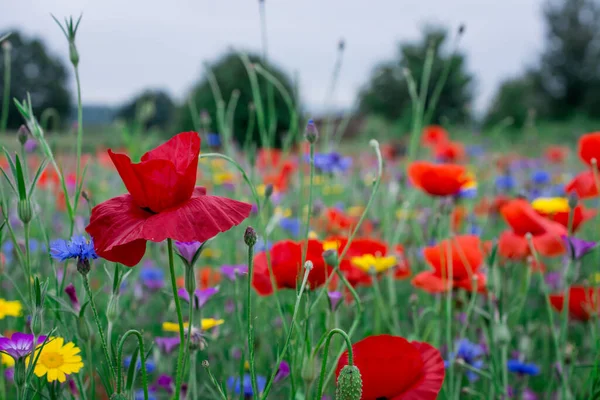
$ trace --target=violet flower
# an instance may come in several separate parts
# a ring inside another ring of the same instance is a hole
[[[76,291],[76,289],[72,283],[70,283],[64,290],[64,291],[68,296],[71,302],[71,304],[78,314],[81,309],[81,305],[80,305]]]
[[[282,361],[279,366],[278,370],[274,378],[273,382],[276,383],[281,381],[290,375],[291,370],[289,365],[286,361]]]
[[[17,332],[12,334],[11,338],[5,337],[0,338],[0,351],[4,352],[12,357],[16,360],[26,357],[34,350],[34,335]],[[40,336],[37,340],[37,344],[42,344],[45,340],[47,336]]]
[[[335,311],[339,305],[341,300],[343,296],[341,292],[335,291],[331,291],[333,292],[327,292],[330,307],[331,311]]]
[[[566,246],[569,251],[570,256],[572,260],[579,260],[594,249],[597,244],[596,242],[583,240],[575,237],[570,237],[563,235],[561,237]]]
[[[203,244],[200,242],[185,242],[175,241],[175,245],[179,254],[183,259],[187,261],[188,265],[192,265],[193,260],[196,254]]]
[[[243,264],[238,264],[240,265],[224,265],[220,267],[220,269],[221,273],[225,275],[229,279],[232,281],[235,281],[236,277],[240,275],[244,275],[248,273],[248,268],[247,266]]]
[[[163,353],[168,354],[173,353],[174,349],[178,347],[180,343],[180,338],[178,337],[157,337],[156,336],[155,341],[158,347]]]
[[[197,309],[202,308],[210,298],[214,295],[219,292],[219,287],[210,287],[205,289],[196,289],[194,292],[195,301],[194,302],[194,307]],[[190,299],[189,293],[187,292],[185,288],[180,288],[178,291],[178,296],[185,301],[189,303]]]

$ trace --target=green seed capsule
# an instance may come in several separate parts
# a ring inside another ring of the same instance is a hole
[[[337,383],[336,396],[336,400],[360,400],[362,395],[362,378],[359,369],[355,366],[346,365],[340,372]]]

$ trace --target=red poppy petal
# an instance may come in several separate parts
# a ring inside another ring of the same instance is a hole
[[[184,132],[176,135],[163,144],[144,154],[141,158],[142,162],[155,159],[164,160],[171,160],[175,167],[178,174],[184,175],[188,175],[192,169],[194,172],[197,168],[201,142],[198,133],[194,132]]]
[[[130,267],[137,265],[141,260],[145,253],[147,240],[139,239],[123,245],[113,247],[111,250],[106,251],[98,249],[97,252],[98,256],[110,261],[120,263]]]
[[[508,229],[507,231],[502,232],[499,238],[498,249],[499,253],[505,258],[513,260],[522,260],[529,256],[530,252],[529,246],[525,237],[518,235]]]
[[[440,293],[445,292],[449,290],[452,285],[446,281],[432,272],[425,271],[418,274],[413,278],[411,282],[413,286],[421,289],[429,293]]]
[[[149,203],[142,183],[138,178],[133,167],[133,164],[128,156],[124,154],[114,153],[109,148],[108,153],[120,176],[127,190],[131,195],[139,207],[148,207]]]
[[[593,133],[589,133],[581,136],[579,140],[578,147],[580,159],[584,162],[590,166],[592,166],[592,159],[596,159],[600,163],[600,132],[595,132]]]
[[[273,289],[270,278],[267,263],[266,256],[266,252],[261,252],[255,256],[253,266],[252,280],[252,284],[255,289],[259,295],[263,296],[267,296],[273,293]]]
[[[594,175],[592,171],[585,171],[575,176],[570,182],[566,184],[565,188],[565,192],[570,193],[574,192],[580,199],[584,199],[596,197],[599,193],[598,188],[596,184]]]
[[[564,242],[561,236],[557,235],[552,232],[542,235],[534,236],[532,241],[534,247],[539,254],[544,256],[551,257],[558,256],[564,254],[566,250],[564,246]]]
[[[422,378],[409,389],[399,396],[394,397],[390,400],[435,400],[443,384],[445,373],[445,369],[443,360],[439,351],[428,343],[420,342],[411,342],[411,345],[419,351],[423,362],[422,373]]]

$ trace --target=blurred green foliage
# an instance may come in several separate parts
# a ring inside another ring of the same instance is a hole
[[[44,110],[53,108],[59,116],[60,121],[65,121],[69,115],[72,105],[72,100],[67,81],[68,75],[66,67],[61,59],[48,53],[46,47],[40,39],[29,39],[18,32],[13,31],[7,40],[10,45],[11,74],[10,85],[10,95],[8,121],[8,128],[17,129],[24,122],[13,102],[13,98],[24,100],[30,92],[34,113],[39,117]],[[0,51],[0,94],[4,89],[4,70],[6,51]],[[0,95],[0,110],[3,101]],[[0,38],[4,34],[0,32]]]
[[[176,107],[172,99],[165,91],[159,90],[146,90],[136,96],[120,108],[116,114],[116,118],[123,119],[129,124],[136,120],[143,120],[144,128],[160,128],[164,130],[168,130],[175,116]]]

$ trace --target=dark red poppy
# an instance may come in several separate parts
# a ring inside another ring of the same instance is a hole
[[[585,321],[589,320],[595,314],[600,314],[600,288],[597,287],[571,286],[569,290],[569,301],[568,308],[570,317],[576,320]],[[560,312],[562,312],[564,306],[565,294],[563,293],[549,295],[550,302],[553,308]]]
[[[414,341],[410,342],[403,337],[387,335],[379,335],[377,336],[370,336],[352,345],[354,365],[359,369],[362,380],[362,395],[361,400],[375,400],[379,399],[400,400],[435,400],[442,386],[445,374],[444,362],[439,351],[428,343]],[[348,355],[346,350],[338,362],[336,370],[336,377],[340,374],[341,369],[348,364]]]
[[[436,145],[433,152],[435,159],[445,162],[450,163],[454,163],[464,161],[466,158],[466,152],[463,144],[458,142],[450,141],[446,141],[440,143]]]
[[[479,292],[485,292],[486,276],[478,270],[483,262],[486,245],[476,235],[463,235],[450,239],[444,240],[436,245],[425,248],[423,253],[426,261],[434,270],[418,273],[412,280],[412,285],[431,293],[445,292],[453,288],[462,288],[469,291],[475,290]],[[477,287],[473,288],[473,280],[476,280]]]
[[[302,278],[304,271],[302,263],[303,248],[306,242],[297,242],[289,240],[284,240],[275,243],[269,251],[269,258],[274,278],[278,289],[295,289],[298,283]],[[307,282],[312,290],[323,285],[326,281],[328,276],[332,271],[331,267],[327,266],[324,261],[322,256],[323,250],[323,245],[320,241],[313,239],[308,240],[307,259],[313,263],[313,269],[310,271]],[[267,252],[261,252],[255,256],[252,283],[255,289],[260,295],[265,296],[272,294],[273,289],[269,272],[267,256]]]
[[[501,234],[499,242],[499,251],[502,256],[512,259],[521,259],[529,255],[529,246],[526,237],[529,232],[532,236],[533,246],[539,254],[552,257],[563,254],[565,250],[561,237],[567,234],[567,229],[562,225],[556,222],[550,220],[537,213],[526,200],[520,199],[512,200],[502,207],[501,212],[504,219],[511,228],[511,231]]]
[[[565,161],[568,156],[568,149],[562,146],[549,146],[545,151],[544,155],[546,159],[549,163],[556,164],[561,164]]]
[[[89,224],[85,229],[94,240],[95,248],[98,255],[110,261],[119,262],[128,266],[134,266],[141,260],[145,252],[147,241],[160,242],[168,238],[181,241],[196,241],[203,242],[237,225],[250,215],[251,205],[227,198],[206,195],[206,188],[195,187],[200,141],[198,134],[194,132],[179,133],[165,143],[143,155],[140,163],[134,164],[127,155],[114,153],[109,149],[109,154],[129,193],[106,201],[93,208]]]
[[[588,165],[592,167],[592,159],[596,159],[597,163],[600,164],[600,132],[596,132],[592,133],[589,133],[581,136],[579,140],[578,147],[579,156],[582,161]]]
[[[593,218],[596,214],[596,210],[587,209],[582,205],[577,205],[573,211],[572,231],[576,232],[581,225],[583,223]],[[570,211],[562,211],[551,213],[545,213],[540,211],[536,211],[541,215],[545,216],[545,217],[562,225],[566,228],[568,228],[570,215]]]
[[[448,196],[457,194],[460,190],[463,184],[467,182],[466,170],[463,166],[451,164],[435,164],[423,161],[418,161],[410,164],[408,171],[409,178],[413,185],[430,195],[437,196]]]
[[[434,147],[437,145],[448,141],[448,132],[442,127],[438,125],[431,125],[424,128],[422,136],[421,141],[424,146],[430,147]]]
[[[573,178],[565,187],[565,192],[570,193],[575,193],[579,199],[584,199],[593,198],[598,196],[599,192],[598,188],[593,171],[589,170],[580,173]]]

